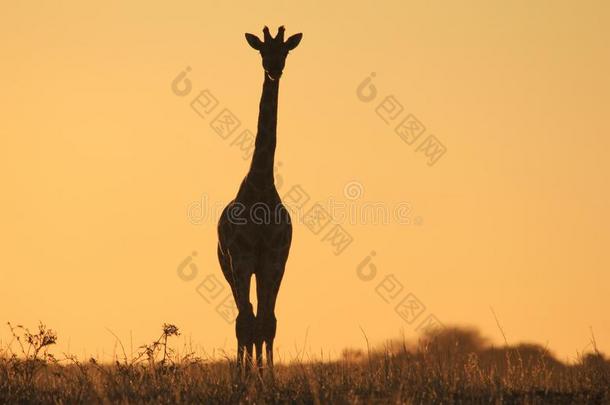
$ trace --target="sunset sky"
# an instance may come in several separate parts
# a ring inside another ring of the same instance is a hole
[[[236,351],[234,328],[216,309],[229,291],[216,259],[216,224],[221,208],[234,197],[249,164],[237,140],[244,130],[255,132],[263,74],[260,56],[246,44],[243,33],[286,25],[286,35],[303,32],[303,41],[288,57],[280,87],[276,182],[283,197],[296,185],[310,197],[305,206],[340,204],[355,213],[373,206],[391,213],[389,221],[350,220],[335,213],[332,223],[317,234],[295,219],[292,248],[277,305],[278,330],[276,344],[279,359],[292,360],[303,347],[313,356],[339,354],[344,347],[366,347],[363,331],[373,345],[401,335],[414,340],[420,323],[432,315],[444,325],[474,326],[500,345],[504,340],[494,318],[494,311],[510,343],[525,341],[546,345],[563,360],[591,347],[592,332],[600,350],[610,353],[610,160],[610,27],[610,3],[604,1],[330,2],[134,2],[8,2],[0,11],[0,175],[1,179],[0,336],[4,344],[10,336],[6,321],[34,327],[40,319],[59,333],[58,351],[109,358],[116,347],[112,332],[134,347],[157,338],[162,322],[175,323],[198,350],[213,353]],[[397,125],[411,113],[426,129],[411,146],[394,131]],[[240,121],[240,126],[224,140],[210,125],[225,108]],[[400,317],[395,308],[406,297],[415,297],[425,308],[412,323]],[[353,240],[338,256],[325,236],[338,223]],[[433,165],[418,146],[432,134],[447,150]],[[190,105],[205,90],[219,102],[208,115],[200,116]],[[383,115],[388,95],[403,107],[393,120]],[[189,66],[190,92],[182,80],[177,95],[173,81]],[[177,274],[189,259],[196,271],[191,281]],[[358,267],[377,271],[368,282],[358,275]],[[358,87],[369,78],[364,86],[372,101],[358,97]],[[204,296],[217,279],[225,290]]]

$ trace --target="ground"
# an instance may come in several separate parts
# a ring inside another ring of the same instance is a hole
[[[42,324],[34,334],[19,326],[12,329],[21,353],[5,348],[0,354],[0,403],[279,403],[396,403],[417,404],[440,403],[447,404],[476,403],[487,404],[508,403],[597,404],[610,403],[610,362],[598,351],[583,355],[576,364],[567,365],[557,361],[545,348],[535,345],[492,347],[475,330],[447,329],[422,337],[415,345],[395,340],[368,351],[346,350],[340,359],[329,361],[296,361],[277,365],[273,374],[267,369],[261,378],[256,372],[247,377],[238,373],[231,358],[213,360],[197,358],[193,353],[177,356],[167,343],[180,332],[175,326],[165,324],[160,338],[145,346],[132,358],[118,358],[114,364],[101,364],[93,358],[83,362],[69,355],[60,359],[48,353],[48,349],[55,343],[56,335]]]

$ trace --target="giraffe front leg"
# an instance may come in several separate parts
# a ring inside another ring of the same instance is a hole
[[[267,361],[267,366],[271,371],[273,368],[273,345],[275,337],[277,326],[277,320],[274,314],[270,313],[265,317],[263,327],[263,339],[265,346],[266,357]]]
[[[285,255],[279,258],[273,254],[261,267],[260,272],[256,275],[258,303],[256,321],[257,338],[261,342],[261,350],[264,343],[268,367],[272,372],[273,364],[273,350],[277,327],[277,320],[275,314],[275,304],[285,267]]]
[[[258,371],[260,375],[262,375],[263,363],[262,354],[263,342],[260,338],[258,327],[256,327],[255,330],[255,338],[256,360],[256,366]],[[257,324],[258,326],[258,321]]]
[[[251,337],[249,342],[246,345],[246,357],[245,361],[246,365],[246,375],[249,375],[254,365],[253,354],[253,337]],[[253,318],[252,325],[255,321]],[[251,324],[251,329],[252,331],[253,327]]]
[[[265,345],[266,349],[266,355],[268,368],[273,372],[273,347],[274,337],[266,341]]]
[[[242,308],[238,307],[239,311],[236,321],[236,335],[238,347],[237,348],[237,365],[240,372],[244,367],[247,375],[252,362],[252,357],[253,331],[255,319],[253,311],[252,305],[249,303]]]
[[[263,371],[263,345],[265,348],[265,353],[268,367],[272,367],[273,359],[272,351],[273,349],[273,340],[275,336],[276,321],[274,315],[269,313],[266,307],[259,305],[258,308],[256,318],[255,336],[256,358],[257,367],[261,376]]]
[[[237,371],[240,376],[243,368],[244,346],[238,340],[237,345]]]
[[[265,348],[266,364],[270,371],[272,372],[273,366],[273,344],[276,332],[277,325],[277,321],[273,312],[268,307],[264,307],[259,305],[256,318],[256,327],[255,338],[257,361],[257,365],[259,372],[262,376],[263,364],[263,344]]]

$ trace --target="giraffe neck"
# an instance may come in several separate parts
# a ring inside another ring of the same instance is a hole
[[[274,177],[273,173],[274,165],[274,157],[276,145],[277,112],[278,102],[279,80],[270,80],[265,72],[261,99],[260,101],[257,133],[255,143],[255,148],[250,169],[247,177],[249,182],[257,189],[266,189],[274,186]]]

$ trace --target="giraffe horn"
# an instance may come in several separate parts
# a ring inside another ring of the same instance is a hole
[[[264,36],[264,42],[267,42],[272,39],[271,35],[270,34],[269,29],[266,25],[263,30]]]
[[[284,40],[284,33],[285,29],[284,26],[280,26],[278,29],[278,33],[276,36],[275,40],[280,40],[282,43]]]

